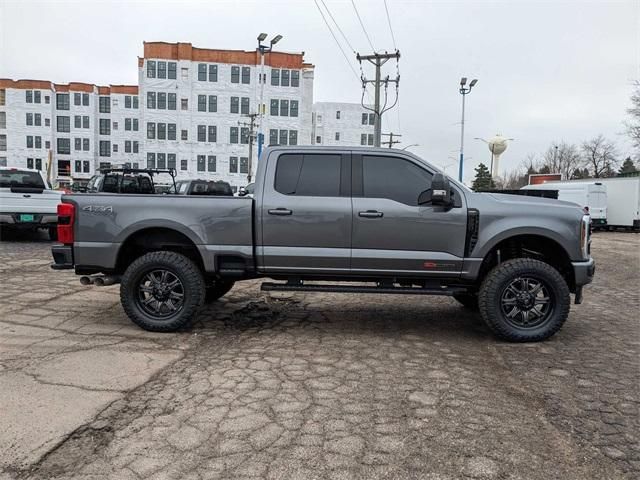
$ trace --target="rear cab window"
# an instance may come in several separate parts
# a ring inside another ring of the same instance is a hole
[[[47,189],[41,175],[37,172],[22,170],[0,170],[0,188],[32,188]]]

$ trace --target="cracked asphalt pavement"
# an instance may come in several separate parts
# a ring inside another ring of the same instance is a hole
[[[546,343],[512,344],[497,341],[474,315],[449,298],[338,294],[267,294],[259,291],[259,281],[238,283],[227,296],[202,311],[191,329],[170,335],[144,332],[129,322],[119,305],[118,287],[82,287],[73,273],[51,271],[48,241],[7,241],[0,244],[0,479],[350,479],[461,479],[631,479],[640,477],[640,315],[640,234],[602,233],[594,235],[593,254],[598,264],[595,282],[586,288],[584,304],[575,305],[562,331]]]

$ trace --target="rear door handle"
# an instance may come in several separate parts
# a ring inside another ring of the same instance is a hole
[[[292,215],[292,210],[291,210],[284,208],[278,208],[274,209],[270,209],[268,210],[268,214],[273,215],[283,216]]]
[[[379,218],[383,217],[383,212],[381,212],[373,210],[368,210],[366,211],[360,212],[357,214],[361,217],[368,218]]]

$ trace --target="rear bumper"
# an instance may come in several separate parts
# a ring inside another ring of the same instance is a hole
[[[581,262],[572,262],[576,287],[581,287],[592,282],[595,272],[595,262],[593,258],[590,258],[589,260]]]
[[[0,214],[0,225],[6,226],[10,226],[13,228],[36,228],[53,226],[57,225],[58,221],[57,214],[53,213],[40,213],[24,212],[18,213],[4,212]],[[20,215],[26,215],[33,215],[33,221],[26,222],[22,221]]]
[[[74,269],[73,254],[73,246],[57,244],[51,247],[52,253],[54,261],[51,265],[51,269],[57,270]]]

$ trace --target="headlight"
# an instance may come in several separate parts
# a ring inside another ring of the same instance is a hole
[[[580,228],[580,240],[581,250],[583,258],[589,258],[590,254],[591,232],[591,219],[590,215],[584,215],[582,218]]]

